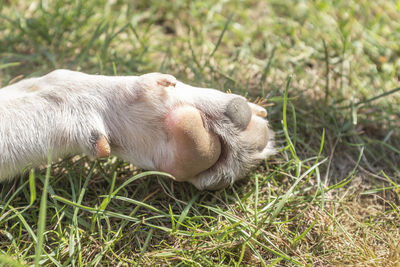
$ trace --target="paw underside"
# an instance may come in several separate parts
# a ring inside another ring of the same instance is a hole
[[[204,90],[204,94],[198,100],[194,98],[194,105],[181,103],[177,108],[170,111],[165,120],[158,125],[166,125],[167,136],[172,136],[175,154],[175,158],[168,166],[161,163],[155,163],[159,170],[171,173],[178,181],[190,181],[200,189],[224,187],[233,181],[256,162],[261,159],[259,155],[267,145],[269,138],[268,126],[264,118],[266,114],[265,109],[257,105],[249,103],[242,97],[233,94],[215,93],[218,97],[217,101]],[[141,84],[147,89],[154,90],[154,85],[160,89],[169,88],[166,92],[161,91],[157,94],[163,97],[166,95],[174,97],[174,90],[177,85],[176,79],[170,75],[154,73],[141,76]],[[90,137],[91,150],[94,156],[101,158],[108,157],[112,151],[108,137],[99,131],[93,130]],[[209,116],[206,111],[202,110],[200,105],[196,106],[196,101],[211,101],[206,105],[210,109],[214,108],[219,112],[217,117]],[[196,180],[201,176],[209,176],[205,178],[200,182]],[[192,87],[188,86],[186,90],[190,91]],[[203,90],[196,90],[197,95]],[[186,86],[180,82],[178,86]],[[235,176],[229,178],[223,176]]]

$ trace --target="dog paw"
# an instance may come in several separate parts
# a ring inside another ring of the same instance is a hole
[[[249,103],[246,99],[238,95],[223,93],[213,89],[197,88],[178,82],[174,90],[169,93],[169,97],[176,98],[181,104],[169,114],[173,114],[173,123],[167,118],[168,131],[174,141],[175,159],[170,166],[161,169],[175,175],[178,180],[185,180],[190,182],[200,189],[217,189],[225,187],[237,180],[244,177],[248,171],[274,152],[273,145],[273,132],[270,128],[266,119],[267,111],[262,107],[253,103]],[[183,102],[184,108],[180,108]]]
[[[266,113],[265,109],[259,106],[254,106],[246,101],[242,98],[236,98],[229,101],[225,108],[225,112],[217,119],[209,118],[208,123],[210,131],[217,133],[221,141],[221,155],[215,164],[210,168],[199,174],[192,182],[197,187],[203,189],[209,189],[213,190],[223,188],[232,184],[246,175],[248,171],[254,167],[267,157],[275,153],[273,146],[273,139],[274,133],[269,127],[268,123],[265,119]]]
[[[145,169],[164,171],[170,173],[177,180],[190,182],[200,189],[217,189],[228,186],[237,180],[244,177],[248,171],[274,152],[273,147],[273,133],[270,129],[266,118],[267,112],[263,107],[249,102],[242,96],[224,93],[214,89],[193,87],[178,81],[171,75],[156,73],[151,73],[136,77],[130,87],[134,91],[132,100],[124,100],[117,106],[125,111],[119,113],[118,119],[113,118],[107,125],[113,125],[110,136],[111,148],[116,155]],[[96,138],[95,146],[99,155],[107,154],[108,149],[101,149]]]

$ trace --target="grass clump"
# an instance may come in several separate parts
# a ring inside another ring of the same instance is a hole
[[[399,183],[400,139],[399,124],[399,38],[400,4],[394,1],[226,1],[135,1],[9,1],[0,2],[0,82],[2,86],[21,78],[44,74],[55,68],[67,68],[93,73],[130,75],[154,71],[167,72],[190,84],[235,92],[253,99],[260,95],[269,99],[269,119],[277,134],[276,140],[281,152],[249,175],[249,179],[218,192],[200,192],[190,185],[175,183],[154,172],[143,172],[115,158],[93,163],[84,157],[71,157],[52,164],[47,175],[45,170],[23,174],[13,182],[0,185],[0,264],[14,266],[36,264],[41,266],[130,265],[251,266],[325,266],[348,265],[394,266],[400,264]]]

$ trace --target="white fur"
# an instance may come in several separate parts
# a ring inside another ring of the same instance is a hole
[[[56,70],[42,77],[27,79],[0,89],[0,181],[14,176],[30,164],[34,166],[45,162],[49,151],[53,152],[53,159],[69,154],[85,153],[94,157],[93,146],[89,138],[95,132],[105,136],[111,145],[112,153],[144,169],[153,170],[161,169],[159,165],[171,162],[176,152],[170,142],[163,125],[163,120],[168,112],[176,105],[185,104],[195,106],[203,113],[206,127],[218,134],[226,147],[226,159],[218,163],[191,182],[199,188],[217,188],[219,183],[226,186],[239,178],[258,161],[274,153],[271,130],[268,144],[263,151],[254,151],[249,144],[243,144],[238,130],[233,130],[229,121],[223,117],[225,103],[237,95],[223,93],[212,89],[196,88],[177,81],[170,75],[154,73],[137,76],[110,76],[92,75],[66,70]],[[259,112],[261,107],[256,107]]]

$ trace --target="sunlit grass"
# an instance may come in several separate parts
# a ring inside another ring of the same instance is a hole
[[[225,190],[214,192],[200,192],[190,185],[175,183],[158,172],[143,172],[115,158],[92,162],[85,157],[73,157],[56,161],[46,174],[46,168],[22,174],[13,181],[0,185],[0,264],[15,266],[36,264],[42,266],[122,265],[261,266],[319,266],[352,265],[393,266],[400,263],[400,217],[399,212],[400,140],[399,69],[400,5],[395,1],[172,1],[76,1],[12,1],[0,1],[0,85],[4,86],[21,78],[44,74],[55,68],[68,68],[92,73],[132,75],[155,71],[167,72],[190,84],[235,92],[252,99],[261,96],[269,98],[268,117],[275,131],[279,153],[249,174],[249,178]]]

